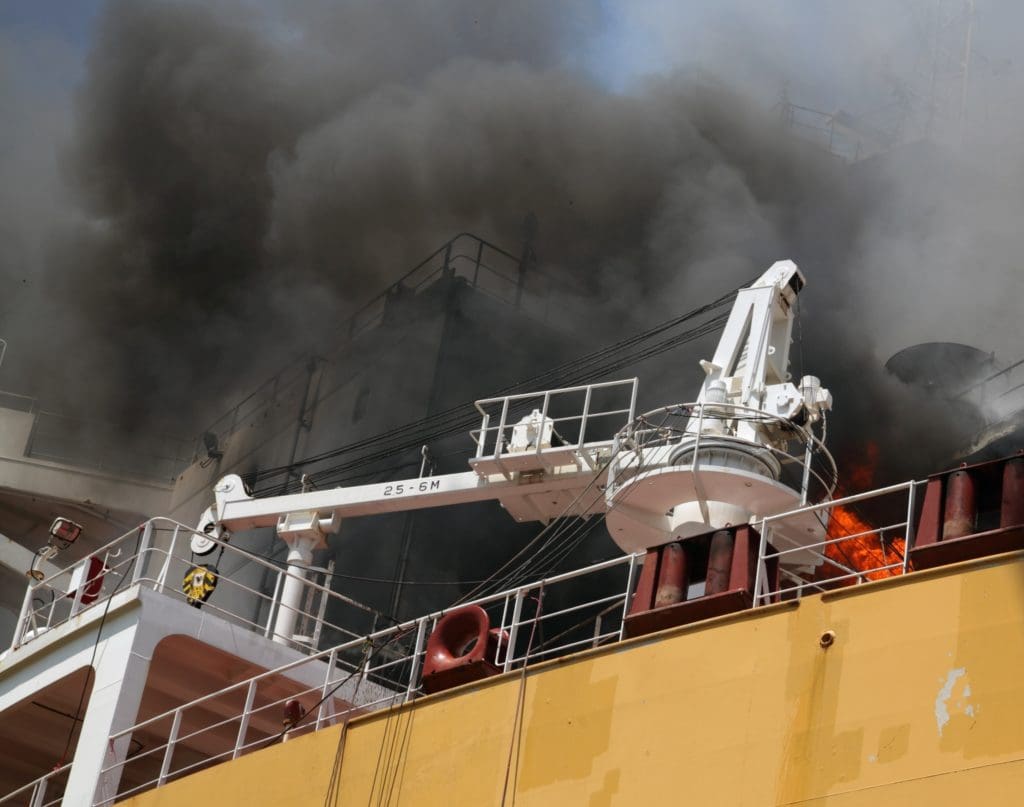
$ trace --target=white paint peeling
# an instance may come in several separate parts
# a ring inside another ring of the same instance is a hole
[[[953,688],[957,680],[966,675],[966,669],[962,667],[950,670],[943,685],[939,691],[935,703],[935,714],[938,733],[941,738],[945,725],[949,722],[950,718],[948,707],[948,702],[952,694]]]

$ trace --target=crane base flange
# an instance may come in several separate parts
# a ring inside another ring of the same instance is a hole
[[[667,515],[673,508],[692,503],[722,504],[745,511],[749,520],[756,525],[757,519],[801,508],[800,492],[767,477],[738,469],[709,466],[687,467],[673,466],[642,472],[609,493],[606,522],[612,539],[626,552],[636,552],[667,543],[685,536],[729,526],[724,523],[707,522],[680,527]],[[827,512],[803,512],[773,523],[771,541],[782,551],[822,541],[826,532]],[[811,550],[783,554],[779,561],[788,568],[820,565],[821,558]]]

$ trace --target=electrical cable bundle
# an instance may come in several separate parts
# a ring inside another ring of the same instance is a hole
[[[260,494],[283,494],[301,489],[302,482],[290,478],[299,469],[342,457],[351,458],[307,474],[307,480],[320,488],[350,480],[352,470],[402,455],[421,446],[470,429],[478,422],[479,416],[469,401],[409,424],[283,465],[260,470],[245,480]],[[695,327],[654,340],[687,322],[711,313],[731,303],[738,289],[687,313],[663,322],[650,329],[516,383],[500,391],[498,395],[533,390],[555,384],[566,387],[605,376],[625,367],[644,361],[677,346],[694,340],[720,329],[728,318],[729,311],[719,312]],[[267,481],[285,476],[285,483]]]

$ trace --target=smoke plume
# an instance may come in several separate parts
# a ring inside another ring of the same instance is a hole
[[[543,266],[592,299],[606,337],[709,300],[786,256],[799,261],[809,278],[802,321],[802,361],[836,392],[835,436],[848,449],[880,437],[897,458],[964,437],[936,405],[881,372],[887,355],[916,341],[962,340],[1016,359],[1021,292],[1021,156],[1014,146],[991,150],[988,130],[976,123],[966,149],[955,149],[906,102],[899,139],[940,141],[930,150],[912,146],[853,165],[796,137],[777,94],[844,92],[857,103],[899,97],[894,80],[872,87],[852,74],[892,76],[908,66],[884,61],[913,34],[910,18],[886,26],[852,10],[857,26],[831,19],[815,44],[787,42],[784,21],[798,18],[797,3],[778,2],[773,17],[760,17],[745,3],[708,4],[688,19],[658,4],[627,5],[619,17],[595,2],[484,4],[463,0],[205,4],[148,0],[110,0],[100,16],[61,152],[60,193],[51,205],[37,204],[43,241],[31,304],[18,318],[13,377],[44,398],[139,429],[157,426],[187,430],[278,362],[325,339],[331,325],[456,232],[469,230],[516,249],[528,212],[540,222],[536,248]],[[634,32],[655,27],[690,56],[650,76],[618,76],[623,50],[612,46],[616,28]],[[821,71],[814,68],[847,33],[854,37]],[[6,284],[15,283],[9,244],[3,244]]]

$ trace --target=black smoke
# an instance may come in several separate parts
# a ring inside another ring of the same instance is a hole
[[[965,435],[934,406],[882,374],[886,354],[915,341],[935,339],[953,313],[990,306],[976,332],[979,341],[992,336],[1020,285],[1014,261],[1019,243],[1012,212],[1024,209],[1019,187],[943,151],[854,167],[796,138],[773,103],[719,68],[735,54],[726,48],[701,70],[656,75],[616,90],[586,66],[609,31],[599,2],[483,4],[462,0],[271,4],[111,0],[100,17],[61,161],[66,198],[54,218],[37,284],[51,324],[26,341],[21,377],[38,395],[139,431],[157,426],[189,431],[280,361],[306,348],[322,346],[334,323],[456,232],[470,230],[516,249],[528,212],[540,222],[536,246],[542,265],[592,299],[607,338],[713,298],[785,256],[799,261],[811,279],[804,305],[802,360],[837,393],[836,434],[848,448],[881,433],[901,460],[912,446],[955,444]],[[971,256],[989,286],[983,293],[964,274]],[[735,26],[733,47],[753,37],[747,26]]]

